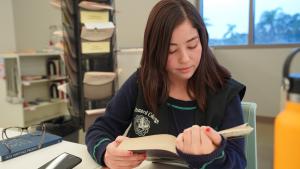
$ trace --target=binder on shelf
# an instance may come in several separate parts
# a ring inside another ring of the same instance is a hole
[[[92,41],[100,41],[105,40],[111,38],[115,28],[114,24],[112,22],[109,22],[105,23],[85,23],[85,24],[82,28],[81,34],[81,38],[85,40]]]
[[[84,41],[81,43],[82,53],[84,54],[101,53],[109,53],[110,51],[110,42],[108,41],[92,42],[88,41]]]
[[[81,23],[96,23],[94,22],[98,23],[105,22],[109,22],[109,12],[108,10],[102,11],[94,11],[80,10],[80,13]]]
[[[84,8],[82,9],[93,10],[113,10],[112,6],[109,5],[104,3],[100,3],[87,1],[83,1],[79,3],[79,7]]]
[[[61,70],[61,60],[59,59],[48,59],[46,65],[47,74],[48,78],[55,77],[55,76],[57,77],[62,75]]]
[[[84,97],[88,99],[101,99],[112,96],[113,94],[113,82],[116,76],[116,73],[114,72],[86,72],[84,75],[84,81],[83,79],[84,87]]]
[[[53,99],[59,98],[59,92],[57,87],[57,83],[52,83],[49,87],[50,98]]]

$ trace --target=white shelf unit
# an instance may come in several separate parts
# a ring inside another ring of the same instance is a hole
[[[35,53],[29,54],[0,54],[0,56],[4,62],[5,78],[0,81],[0,87],[4,96],[0,97],[0,116],[1,114],[0,123],[0,127],[17,126],[26,126],[39,123],[68,113],[67,106],[67,100],[59,98],[51,99],[49,87],[51,83],[67,81],[66,75],[47,76],[47,68],[46,63],[49,58],[57,58],[61,60],[60,53]],[[22,80],[22,76],[39,75],[45,78],[34,80]],[[31,103],[33,102],[38,103],[35,105]]]
[[[22,85],[25,86],[29,86],[40,83],[54,82],[55,81],[67,80],[68,79],[64,76],[59,76],[55,77],[51,77],[46,79],[32,80],[22,80]]]

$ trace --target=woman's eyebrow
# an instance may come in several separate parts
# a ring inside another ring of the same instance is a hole
[[[198,35],[196,36],[195,36],[192,38],[186,41],[186,43],[187,43],[196,39],[198,39]]]
[[[196,36],[195,36],[190,39],[186,41],[186,43],[190,42],[200,37]],[[170,43],[170,45],[177,46],[177,44],[175,43]]]

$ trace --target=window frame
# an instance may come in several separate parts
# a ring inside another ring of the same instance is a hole
[[[299,43],[281,44],[254,44],[254,29],[255,23],[254,25],[255,11],[255,7],[254,9],[255,4],[255,0],[249,0],[249,15],[248,22],[249,20],[248,35],[248,41],[247,45],[209,45],[213,48],[226,49],[234,49],[253,48],[276,48],[299,47],[300,45],[300,41]],[[196,2],[197,8],[202,18],[203,16],[203,0],[196,0]]]

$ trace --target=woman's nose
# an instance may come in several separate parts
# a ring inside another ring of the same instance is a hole
[[[178,60],[182,63],[188,62],[190,59],[188,52],[184,49],[182,49],[180,55],[180,59]]]

